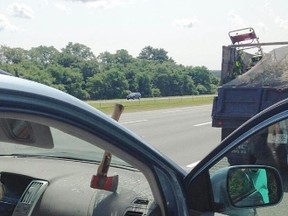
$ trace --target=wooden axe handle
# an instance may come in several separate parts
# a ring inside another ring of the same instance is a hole
[[[106,151],[105,151],[101,162],[99,166],[98,165],[97,174],[99,176],[107,176],[108,170],[109,169],[112,157],[112,154],[110,152]],[[119,121],[121,115],[124,109],[124,106],[120,104],[115,104],[113,112],[111,118],[115,120],[115,121]]]
[[[121,115],[124,109],[124,106],[121,104],[115,104],[113,112],[111,118],[117,121],[119,121]]]

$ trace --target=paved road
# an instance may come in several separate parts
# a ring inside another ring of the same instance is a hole
[[[212,105],[205,105],[203,106],[199,106],[152,111],[131,113],[123,113],[119,121],[128,128],[138,134],[147,142],[168,156],[177,163],[182,166],[188,166],[200,160],[216,146],[220,141],[220,129],[211,127],[211,113]]]

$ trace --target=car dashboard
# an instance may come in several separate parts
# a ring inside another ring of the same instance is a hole
[[[110,167],[108,175],[119,175],[119,183],[117,191],[113,192],[90,188],[90,182],[92,177],[96,171],[95,163],[89,163],[81,161],[45,158],[10,156],[1,156],[0,161],[0,168],[1,172],[0,177],[1,187],[0,198],[0,215],[5,216],[24,216],[28,215],[39,216],[46,216],[50,215],[57,216],[83,215],[87,216],[108,215],[130,216],[153,215],[161,215],[158,207],[153,198],[151,190],[147,181],[142,173],[137,170],[129,168]]]

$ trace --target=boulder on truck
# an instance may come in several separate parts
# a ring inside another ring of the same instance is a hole
[[[229,134],[250,118],[271,105],[288,97],[288,42],[260,43],[253,28],[246,28],[229,32],[229,36],[233,44],[228,46],[223,46],[222,53],[221,85],[218,89],[218,95],[214,98],[212,112],[212,127],[216,127],[221,128],[221,140],[225,139]],[[287,167],[288,162],[287,157],[288,153],[286,149],[288,145],[288,123],[285,125],[280,125],[263,135],[260,141],[272,142],[272,139],[282,148],[281,153],[286,152],[283,156],[283,160],[281,163]],[[253,156],[249,147],[243,144],[228,157],[230,164],[237,164],[242,162]],[[281,46],[267,53],[263,53],[262,46],[277,45]],[[256,53],[250,53],[252,49],[256,49]],[[276,148],[271,150],[276,152]]]

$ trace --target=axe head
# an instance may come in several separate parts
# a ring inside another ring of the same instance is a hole
[[[118,185],[119,176],[117,175],[108,177],[108,176],[97,175],[93,175],[90,183],[90,187],[96,189],[104,190],[114,192],[116,192]]]

